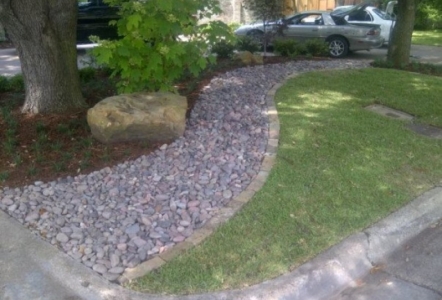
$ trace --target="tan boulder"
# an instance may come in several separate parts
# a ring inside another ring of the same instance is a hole
[[[87,116],[87,120],[93,136],[100,141],[104,143],[108,143],[141,140],[154,142],[161,141],[171,141],[183,135],[185,128],[187,101],[186,97],[171,93],[142,93],[126,94],[110,97],[103,100],[98,103],[92,108],[88,110]]]
[[[235,54],[235,59],[241,60],[244,64],[248,65],[255,64],[263,64],[263,57],[260,55],[255,55],[248,51],[243,51]]]

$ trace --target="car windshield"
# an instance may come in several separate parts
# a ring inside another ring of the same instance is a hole
[[[376,8],[372,10],[372,12],[379,16],[381,18],[385,20],[393,20],[393,18],[388,14],[387,13]]]

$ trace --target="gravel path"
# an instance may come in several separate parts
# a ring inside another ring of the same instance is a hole
[[[248,186],[259,170],[267,142],[268,130],[267,108],[264,99],[266,92],[276,83],[280,82],[290,73],[329,68],[358,68],[368,66],[368,61],[333,60],[329,61],[303,61],[277,65],[260,66],[238,69],[216,78],[205,88],[188,121],[184,136],[171,144],[165,145],[150,155],[112,167],[108,167],[90,174],[60,179],[49,183],[38,182],[22,188],[0,190],[0,208],[50,243],[111,281],[117,280],[126,268],[131,268],[184,240],[205,223],[233,198]]]

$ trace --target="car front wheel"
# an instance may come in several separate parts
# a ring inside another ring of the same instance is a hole
[[[329,53],[331,57],[336,58],[340,58],[344,57],[348,54],[349,50],[349,47],[347,42],[344,38],[340,37],[333,37],[329,39],[328,38],[329,48]]]

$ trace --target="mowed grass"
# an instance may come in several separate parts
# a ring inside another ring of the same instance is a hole
[[[442,46],[442,31],[440,28],[439,30],[419,31],[413,31],[412,39],[412,43],[415,44],[419,45],[436,46]]]
[[[386,69],[317,72],[305,74],[291,80],[277,92],[276,100],[281,126],[280,144],[276,163],[265,185],[235,217],[219,229],[201,245],[175,259],[158,270],[128,284],[129,288],[145,292],[187,294],[248,286],[287,272],[350,235],[368,226],[404,205],[426,190],[441,182],[442,176],[442,141],[420,136],[406,129],[403,121],[387,118],[364,109],[368,104],[379,103],[414,114],[418,121],[442,127],[442,78]]]

